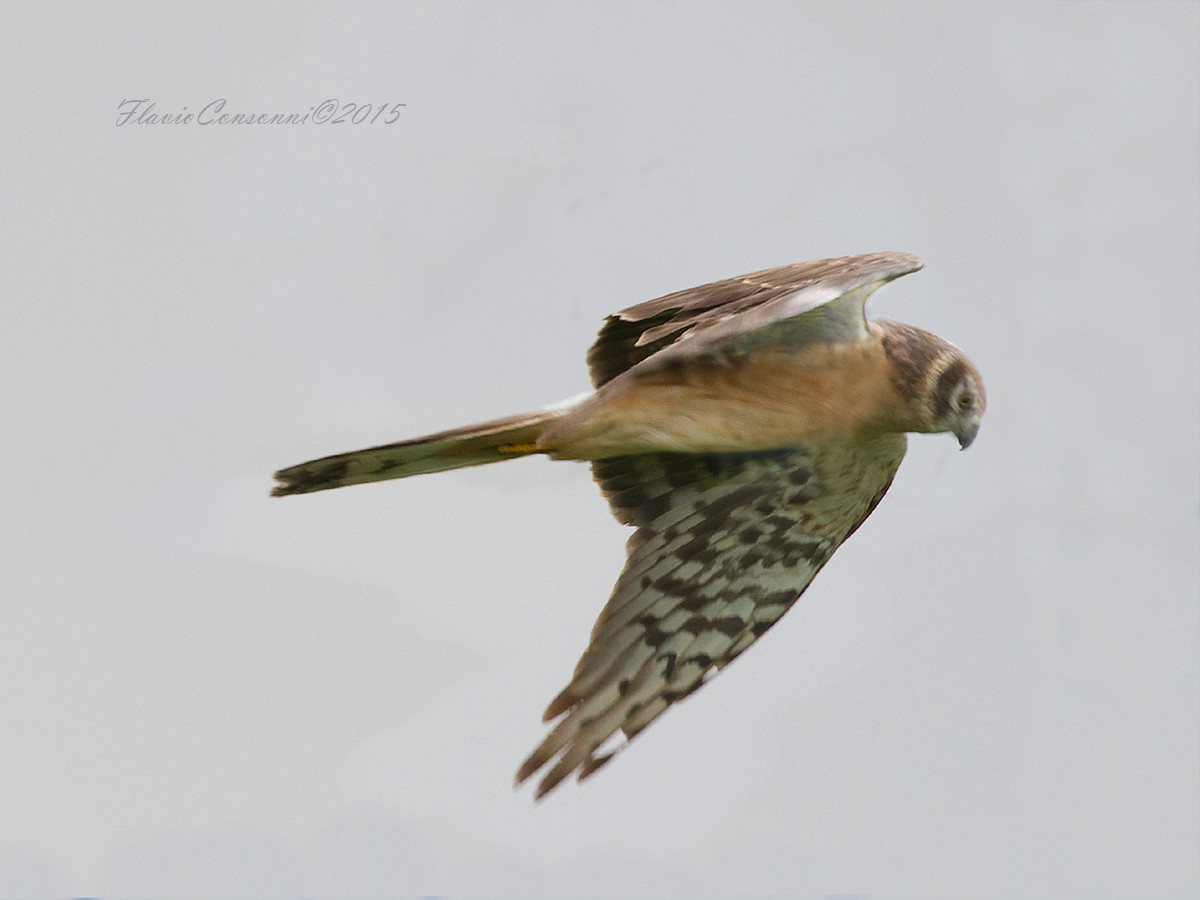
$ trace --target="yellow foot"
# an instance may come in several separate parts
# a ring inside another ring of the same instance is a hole
[[[536,442],[528,442],[524,443],[499,444],[497,448],[500,453],[525,454],[536,452],[538,449]]]

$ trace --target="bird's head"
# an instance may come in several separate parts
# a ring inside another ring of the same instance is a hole
[[[891,366],[892,383],[904,412],[899,417],[898,427],[904,430],[931,433],[951,432],[956,436],[962,449],[966,449],[976,437],[986,408],[986,395],[982,378],[973,363],[959,347],[920,329],[898,323],[881,321],[884,348]]]

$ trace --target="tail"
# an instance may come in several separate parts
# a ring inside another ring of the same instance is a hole
[[[279,483],[272,490],[272,496],[282,496],[492,463],[539,452],[537,438],[565,413],[566,409],[556,408],[538,412],[516,415],[401,442],[340,454],[306,462],[276,472],[274,476]]]

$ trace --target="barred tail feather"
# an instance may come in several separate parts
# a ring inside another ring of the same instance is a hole
[[[283,496],[486,464],[540,452],[536,443],[540,435],[564,414],[565,409],[555,408],[532,413],[520,414],[405,441],[331,456],[302,463],[276,472],[274,476],[279,483],[272,490],[272,496]]]

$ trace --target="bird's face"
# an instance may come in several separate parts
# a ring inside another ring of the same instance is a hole
[[[963,356],[961,374],[955,382],[949,386],[948,406],[939,423],[939,430],[949,431],[957,437],[961,449],[966,449],[973,441],[977,435],[986,406],[986,395],[981,377],[970,362]]]

